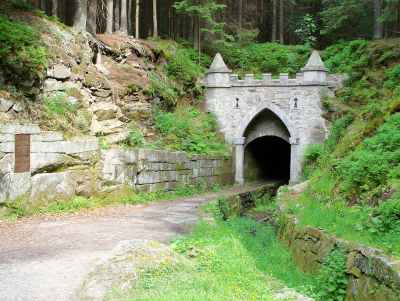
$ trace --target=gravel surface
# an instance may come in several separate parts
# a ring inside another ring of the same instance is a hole
[[[73,215],[55,216],[45,216],[23,219],[13,223],[0,222],[0,301],[29,301],[54,300],[59,301],[70,300],[95,262],[102,258],[107,257],[120,242],[135,239],[155,240],[161,242],[169,242],[171,238],[186,231],[198,221],[198,209],[199,205],[221,196],[227,196],[254,190],[257,186],[235,187],[216,193],[168,202],[161,202],[143,206],[123,206],[103,208],[87,212],[82,212]]]

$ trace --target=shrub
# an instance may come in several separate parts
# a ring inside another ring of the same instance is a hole
[[[308,46],[287,46],[276,43],[253,43],[245,47],[241,47],[235,43],[230,46],[226,46],[219,49],[227,63],[230,67],[239,71],[239,73],[250,72],[257,74],[264,73],[269,73],[278,74],[283,72],[286,73],[294,74],[300,70],[305,64],[310,54],[311,50]]]
[[[346,274],[346,256],[344,251],[338,248],[336,248],[328,255],[322,267],[319,275],[317,280],[318,286],[318,296],[320,300],[329,301],[341,301],[345,300],[346,292],[348,281]]]
[[[68,101],[67,96],[65,93],[60,92],[51,97],[46,97],[44,100],[44,105],[46,112],[50,115],[66,115],[67,113],[71,113],[76,111],[77,110],[77,106]]]
[[[166,108],[174,108],[176,105],[178,100],[181,95],[181,93],[177,87],[174,82],[167,78],[168,77],[161,76],[153,72],[149,75],[150,81],[150,86],[148,92],[151,96],[156,97],[161,97],[162,105]]]
[[[47,55],[46,50],[41,43],[40,35],[33,27],[21,22],[11,20],[4,16],[0,15],[0,67],[6,79],[20,87],[24,81],[37,81],[42,77],[47,64]]]
[[[388,200],[381,203],[373,212],[371,216],[366,223],[369,230],[379,235],[386,234],[391,232],[396,231],[400,233],[400,193],[398,193]]]
[[[348,114],[336,120],[335,121],[332,126],[330,132],[329,136],[325,143],[325,144],[329,150],[333,150],[339,141],[342,136],[344,135],[347,128],[352,122],[354,118],[351,114]]]
[[[131,131],[130,129],[129,133],[127,140],[126,138],[125,145],[131,147],[136,147],[143,146],[145,142],[145,140],[143,134],[140,129],[136,128],[131,128]]]
[[[388,118],[386,122],[380,127],[374,136],[365,140],[358,149],[351,153],[338,164],[338,170],[339,176],[342,182],[341,187],[343,191],[351,194],[366,192],[386,183],[392,176],[395,176],[394,172],[399,169],[400,163],[400,112]]]
[[[203,113],[192,107],[187,107],[185,108],[179,108],[174,112],[168,112],[160,111],[156,113],[155,120],[155,124],[162,136],[163,143],[168,148],[172,150],[177,150],[200,154],[223,154],[227,153],[227,148],[222,138],[217,135],[217,125],[215,119],[212,115]]]

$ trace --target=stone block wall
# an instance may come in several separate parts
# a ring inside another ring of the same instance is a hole
[[[94,171],[92,166],[97,162],[99,146],[97,139],[93,137],[84,137],[69,141],[64,140],[63,135],[57,132],[47,132],[41,131],[37,125],[28,125],[8,124],[6,125],[0,125],[0,203],[2,203],[20,198],[25,198],[30,201],[41,200],[46,201],[61,198],[68,198],[78,194],[89,195],[95,190],[95,186],[92,180]],[[25,172],[19,173],[15,173],[15,134],[30,134],[30,170]]]
[[[162,189],[172,189],[178,185],[191,184],[199,182],[204,182],[208,184],[225,184],[233,182],[232,165],[231,160],[216,156],[190,156],[182,152],[173,152],[141,149],[129,150],[116,149],[106,150],[101,152],[101,156],[99,172],[101,181],[101,185],[103,189],[112,188],[113,186],[128,185],[140,190],[149,191],[154,191]]]
[[[89,196],[97,192],[111,191],[126,186],[145,191],[152,191],[166,189],[172,189],[178,185],[191,184],[201,181],[210,184],[218,183],[223,184],[232,183],[232,167],[231,160],[222,157],[204,156],[189,156],[185,153],[139,149],[125,150],[116,147],[108,150],[101,150],[97,138],[93,137],[81,137],[66,141],[61,133],[41,131],[37,125],[28,125],[8,124],[0,126],[0,204],[22,198],[30,202],[49,201],[60,199],[68,199],[76,195]],[[15,172],[15,138],[17,134],[30,134],[30,170],[25,172]]]
[[[282,216],[279,231],[279,238],[286,243],[293,255],[293,257],[299,267],[304,271],[313,273],[318,271],[327,255],[336,247],[340,247],[345,250],[347,258],[347,264],[348,284],[346,301],[400,301],[400,260],[386,255],[380,250],[341,240],[318,229],[310,227],[300,227],[297,223],[295,216]]]

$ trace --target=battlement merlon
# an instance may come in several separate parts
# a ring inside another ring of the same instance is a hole
[[[328,72],[318,52],[319,51],[313,51],[307,63],[300,73],[296,74],[296,78],[289,78],[289,75],[285,73],[280,74],[278,79],[273,79],[271,74],[263,74],[261,78],[257,78],[252,74],[246,74],[243,79],[239,79],[238,75],[233,73],[226,65],[220,53],[217,53],[206,75],[205,86],[209,88],[225,88],[245,86],[291,86],[314,85],[320,85],[324,86],[328,85]]]

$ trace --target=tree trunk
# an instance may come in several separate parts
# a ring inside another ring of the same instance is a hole
[[[54,16],[58,16],[58,0],[52,0],[51,3],[51,15]]]
[[[122,34],[127,35],[128,31],[128,27],[127,10],[127,0],[121,0],[121,17],[120,30]]]
[[[107,17],[106,18],[106,33],[108,34],[112,34],[113,30],[113,0],[107,0],[106,5],[107,5],[106,10]]]
[[[271,37],[273,43],[274,42],[277,40],[277,0],[273,0],[272,17],[272,33]]]
[[[139,25],[140,27],[140,0],[136,0],[136,8],[135,25],[135,35],[136,39],[139,39],[140,30]]]
[[[73,26],[76,30],[81,31],[82,31],[86,30],[87,16],[87,0],[74,0],[74,4],[75,4],[74,8],[73,21],[72,19]]]
[[[157,0],[153,0],[153,37],[157,38],[158,36],[158,25],[157,8]]]
[[[120,0],[116,0],[115,2],[114,13],[114,31],[116,31],[116,32],[120,30]]]
[[[241,30],[243,26],[243,0],[239,0],[238,7],[238,17],[239,29]]]
[[[374,39],[379,39],[383,38],[383,25],[380,19],[382,11],[382,5],[381,0],[374,0]]]
[[[134,0],[128,0],[128,34],[131,34],[132,32],[132,1]]]
[[[87,15],[88,13],[87,20],[87,25],[86,27],[88,32],[89,32],[95,35],[97,32],[97,23],[98,5],[98,1],[96,0],[88,0],[88,8]]]
[[[284,39],[285,27],[284,5],[285,5],[284,0],[280,0],[280,15],[279,19],[280,25],[279,24],[280,39],[280,43],[283,44],[284,44]]]

